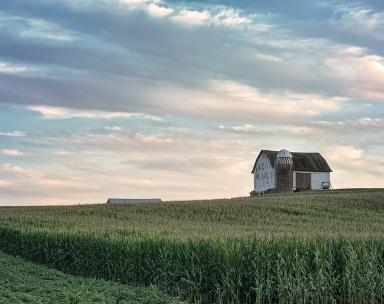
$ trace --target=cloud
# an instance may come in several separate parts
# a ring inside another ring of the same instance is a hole
[[[362,117],[363,118],[358,118],[354,120],[350,119],[342,121],[315,121],[311,122],[311,125],[320,128],[331,130],[338,130],[343,129],[348,132],[353,128],[354,131],[363,131],[367,129],[380,129],[384,127],[384,119],[380,118]]]
[[[213,23],[215,24],[227,26],[240,26],[250,24],[252,21],[252,16],[241,16],[238,10],[236,10],[232,8],[225,8],[221,10],[217,13],[217,14],[213,16]]]
[[[72,152],[65,150],[58,150],[53,153],[60,156],[65,156],[73,154],[72,153]]]
[[[42,177],[43,175],[40,171],[23,168],[9,163],[7,163],[2,166],[2,171],[13,174],[19,177],[31,179],[37,179]]]
[[[104,127],[105,130],[114,131],[118,131],[116,132],[121,131],[122,131],[122,128],[118,126],[108,126]]]
[[[0,189],[5,188],[11,187],[13,184],[11,182],[3,180],[0,180]]]
[[[384,129],[384,119],[378,118],[377,118],[364,117],[350,123],[352,124],[359,127],[383,127]]]
[[[234,26],[239,26],[251,23],[251,16],[241,16],[240,12],[230,7],[222,6],[219,10],[215,9],[210,9],[198,10],[184,7],[181,5],[174,5],[173,7],[165,6],[163,1],[149,0],[119,0],[118,2],[130,10],[139,10],[147,12],[151,17],[160,18],[169,17],[172,21],[186,25],[193,26],[204,25],[227,26],[231,27]]]
[[[174,9],[169,7],[163,6],[162,5],[162,1],[150,0],[118,0],[119,3],[130,10],[139,10],[147,12],[150,16],[157,18],[162,18],[167,16],[173,13]]]
[[[163,128],[151,134],[144,126],[142,132],[118,130],[112,125],[108,128],[87,129],[81,133],[54,133],[49,136],[33,134],[23,140],[25,148],[31,144],[45,161],[40,171],[40,177],[31,180],[19,169],[8,170],[10,175],[15,177],[12,182],[23,187],[24,194],[19,193],[17,197],[25,196],[30,199],[39,198],[43,202],[71,202],[99,202],[112,195],[124,195],[128,192],[140,196],[148,195],[148,190],[165,199],[180,199],[225,197],[247,195],[252,186],[250,169],[260,149],[272,149],[287,148],[293,151],[307,151],[310,144],[311,150],[323,152],[321,145],[322,138],[316,133],[305,137],[300,134],[296,135],[294,142],[285,134],[293,135],[301,130],[290,130],[294,125],[266,127],[253,124],[235,125],[237,132],[248,134],[258,134],[257,139],[248,138],[243,140],[231,139],[206,129],[199,136],[193,129],[185,130],[181,133]],[[372,176],[376,176],[376,181],[370,185],[379,185],[382,164],[364,150],[352,144],[334,144],[324,154],[334,172],[331,179],[334,187],[353,185],[365,187]],[[351,181],[347,177],[357,171],[363,180],[355,179]],[[64,153],[52,153],[49,151],[60,151],[62,146]],[[94,187],[91,192],[87,186],[90,182]],[[325,138],[332,139],[332,134],[328,134]],[[274,132],[272,138],[268,132]]]
[[[282,58],[268,54],[259,53],[255,53],[254,56],[255,58],[260,59],[265,61],[276,62],[282,62],[283,60]]]
[[[171,17],[172,20],[179,23],[196,26],[199,25],[208,25],[221,26],[234,27],[241,26],[252,23],[252,16],[241,16],[239,12],[232,8],[223,8],[216,12],[212,12],[205,10],[200,11],[188,9],[183,9],[176,15]]]
[[[25,155],[25,153],[16,149],[3,149],[1,150],[2,154],[9,156],[11,156],[20,157]]]
[[[16,197],[24,197],[29,201],[40,198],[42,202],[52,201],[56,196],[56,202],[70,201],[97,202],[111,195],[122,195],[129,192],[139,196],[148,195],[148,189],[165,199],[188,198],[202,198],[233,195],[248,192],[249,185],[243,181],[249,178],[248,174],[244,175],[248,170],[249,161],[248,150],[238,145],[239,141],[214,139],[209,136],[202,138],[190,133],[155,133],[143,133],[97,129],[92,129],[83,134],[54,134],[51,139],[35,133],[24,142],[24,146],[28,147],[30,141],[44,159],[44,166],[40,166],[39,174],[33,175],[35,170],[10,164],[3,165],[2,172],[10,175],[21,190]],[[67,158],[61,153],[50,153],[63,145],[72,156]],[[234,184],[225,177],[229,175],[236,176],[238,186],[231,188],[228,183]],[[91,180],[93,186],[92,190],[87,186]],[[1,199],[5,201],[6,194],[2,193]],[[9,190],[6,195],[11,196],[13,192]],[[221,177],[217,178],[217,172],[221,172]]]
[[[384,26],[384,12],[375,12],[369,9],[360,8],[353,10],[349,9],[342,14],[340,20],[341,24],[345,29],[349,30],[371,32],[378,30]]]
[[[4,132],[0,132],[0,136],[11,137],[25,137],[27,135],[26,132],[22,131],[19,131],[15,130],[17,131]]]
[[[345,95],[350,96],[350,98],[363,98],[383,102],[384,98],[384,57],[377,55],[369,54],[367,50],[361,48],[353,47],[354,48],[347,47],[347,48],[339,50],[338,54],[329,57],[324,60],[324,64],[327,66],[329,74],[344,81],[344,82],[350,86],[345,86]]]
[[[146,7],[146,11],[152,16],[157,17],[164,17],[169,15],[173,13],[174,10],[171,8],[163,7],[153,3],[151,3]]]
[[[38,39],[45,39],[60,42],[71,42],[77,39],[74,33],[71,33],[58,25],[54,23],[45,20],[39,19],[23,19],[28,21],[28,24],[25,29],[22,29],[19,34],[23,37],[27,38]]]
[[[361,181],[364,180],[364,175],[373,175],[378,177],[382,177],[384,173],[384,163],[382,160],[369,157],[363,149],[356,147],[352,145],[336,145],[334,146],[325,148],[324,151],[325,154],[330,161],[333,167],[333,170],[341,174],[343,173],[360,175]],[[383,181],[379,179],[375,182],[380,184]]]
[[[136,117],[148,119],[157,121],[161,121],[162,118],[155,116],[147,114],[139,113],[111,112],[101,111],[93,110],[95,111],[85,110],[78,110],[60,107],[44,106],[28,106],[27,109],[36,112],[40,113],[44,118],[49,119],[59,119],[82,118],[104,119],[125,118],[129,118]]]
[[[185,9],[181,11],[180,11],[178,15],[172,17],[172,20],[189,25],[201,25],[207,22],[211,16],[210,17],[210,13],[207,11],[201,11],[189,10]]]
[[[284,136],[290,135],[291,136],[308,136],[308,135],[312,136],[318,134],[318,130],[310,127],[304,126],[292,126],[288,125],[282,126],[260,126],[249,124],[242,125],[234,126],[229,126],[219,125],[218,128],[220,130],[234,133],[245,134],[255,134],[267,136],[271,135]]]
[[[68,18],[48,18],[32,4],[28,5],[35,20],[49,20],[78,37],[82,37],[81,43],[48,43],[44,41],[34,41],[12,34],[11,30],[0,32],[0,46],[6,56],[17,62],[29,62],[45,72],[31,77],[19,77],[17,81],[5,74],[0,80],[1,103],[55,107],[87,112],[98,111],[124,113],[145,113],[156,116],[175,115],[219,118],[248,119],[257,112],[250,101],[243,111],[235,106],[229,95],[234,93],[228,90],[229,82],[258,90],[255,103],[269,108],[275,104],[289,104],[287,112],[303,107],[296,115],[300,117],[316,116],[341,110],[337,97],[349,101],[354,98],[362,97],[378,99],[382,94],[381,57],[373,51],[324,39],[302,37],[284,26],[287,20],[275,20],[273,15],[258,14],[234,7],[207,5],[196,6],[155,1],[131,1],[114,5],[119,2],[98,1],[95,5],[85,2],[81,4],[64,5],[60,14]],[[176,25],[171,19],[180,15],[181,11],[195,22],[209,25],[190,29]],[[148,7],[156,6],[175,10],[164,18],[155,19],[142,13]],[[44,2],[43,6],[49,12],[56,9]],[[198,111],[203,99],[207,101],[207,106]],[[272,116],[271,123],[281,118],[281,114]],[[136,26],[142,30],[140,36],[133,30]],[[105,20],[103,28],[100,28],[99,18]],[[236,24],[248,25],[239,31]],[[234,117],[230,117],[231,109],[236,109]],[[14,10],[3,13],[9,15],[16,14]],[[310,101],[307,107],[304,101],[307,97]],[[98,116],[93,113],[83,114],[89,116]],[[222,93],[218,91],[221,87],[226,87]],[[268,104],[267,99],[276,100]],[[352,67],[358,66],[358,73]],[[294,115],[290,113],[288,117],[292,119]]]
[[[348,146],[340,145],[330,148],[328,148],[328,152],[327,153],[331,159],[338,160],[345,160],[347,161],[359,159],[361,158],[364,152],[362,149],[354,147],[355,146]]]
[[[16,74],[28,72],[29,70],[27,67],[23,66],[8,64],[9,63],[0,62],[0,73],[12,74]]]
[[[7,15],[3,10],[0,14],[0,22],[3,24],[11,25],[13,34],[23,39],[36,40],[43,40],[50,41],[58,43],[71,42],[77,40],[76,34],[57,23],[52,21],[49,21],[43,18],[36,18],[23,16],[23,17],[16,15]],[[11,29],[3,28],[3,31],[9,30]]]
[[[233,81],[211,79],[208,83],[210,92],[200,105],[200,109],[209,108],[219,113],[228,111],[227,115],[237,116],[251,118],[258,117],[261,121],[265,116],[270,121],[283,121],[289,119],[295,118],[317,116],[324,113],[338,112],[341,104],[347,99],[333,96],[329,97],[313,94],[306,94],[288,91],[274,92],[261,92],[258,88],[248,85]]]
[[[297,0],[276,4],[264,1],[188,2],[140,0],[65,0],[45,1],[2,0],[2,10],[0,14],[0,103],[3,128],[0,132],[1,147],[18,147],[28,155],[20,164],[7,164],[1,167],[1,177],[19,187],[2,188],[1,201],[18,198],[43,202],[74,201],[94,202],[114,194],[136,193],[145,196],[150,188],[166,198],[184,198],[246,195],[253,183],[249,171],[259,150],[287,148],[293,151],[313,150],[326,152],[334,172],[334,185],[378,185],[383,183],[381,153],[382,149],[383,51],[382,8],[375,2],[324,1],[319,3]],[[95,186],[89,192],[89,183]]]

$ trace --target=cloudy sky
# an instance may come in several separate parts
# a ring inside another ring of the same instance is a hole
[[[333,170],[332,183],[335,188],[354,187],[384,187],[384,4],[382,0],[362,1],[331,0],[317,1],[297,0],[219,1],[110,0],[0,0],[0,204],[47,204],[104,202],[107,197],[160,197],[164,199],[183,199],[246,196],[252,188],[252,165],[260,149],[322,152]]]

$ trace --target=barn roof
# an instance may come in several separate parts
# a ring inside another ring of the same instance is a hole
[[[107,202],[105,203],[110,204],[136,204],[155,203],[160,203],[163,201],[159,198],[156,198],[140,199],[119,198],[108,198]]]
[[[293,171],[302,171],[323,172],[332,172],[332,171],[325,159],[318,153],[295,152],[291,152],[293,159]],[[257,161],[262,154],[265,154],[269,159],[272,167],[274,167],[274,161],[278,152],[278,151],[265,150],[261,150],[257,158],[253,167],[252,172],[253,173],[255,169]]]

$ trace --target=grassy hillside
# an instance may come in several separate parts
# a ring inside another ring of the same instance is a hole
[[[69,303],[83,304],[87,303],[91,304],[111,304],[115,303],[124,304],[140,304],[144,303],[151,304],[182,303],[174,300],[169,297],[152,288],[135,288],[116,283],[104,281],[71,276],[55,270],[28,262],[20,258],[10,256],[0,252],[0,303],[8,304],[11,303],[16,304],[23,303],[34,304]]]
[[[384,190],[361,190],[314,192],[235,199],[186,202],[169,202],[158,205],[114,206],[96,205],[89,206],[0,208],[0,247],[13,254],[19,254],[30,260],[47,264],[70,273],[118,281],[135,285],[147,285],[154,284],[173,295],[178,295],[191,302],[202,303],[331,303],[339,302],[358,303],[374,302],[384,298]]]
[[[148,234],[179,238],[210,238],[283,236],[343,236],[351,238],[362,237],[381,237],[384,233],[384,189],[368,190],[361,190],[345,190],[321,192],[306,192],[293,194],[265,196],[250,198],[239,198],[227,200],[218,200],[175,202],[166,202],[156,205],[141,205],[119,206],[95,205],[63,207],[20,207],[0,208],[0,225],[10,227],[54,231],[95,233],[99,236],[122,238],[134,234]]]

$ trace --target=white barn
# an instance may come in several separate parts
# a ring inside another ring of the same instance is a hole
[[[250,195],[264,194],[270,192],[280,192],[299,191],[311,189],[315,190],[330,189],[331,185],[330,180],[330,173],[332,171],[325,159],[318,153],[290,152],[286,150],[277,151],[265,150],[261,150],[256,160],[252,170],[254,177],[254,188]]]
[[[140,199],[136,199],[118,198],[108,198],[106,204],[111,205],[121,205],[140,204],[153,204],[160,203],[163,201],[159,198]]]

